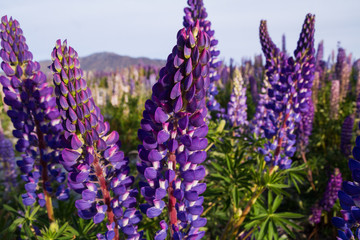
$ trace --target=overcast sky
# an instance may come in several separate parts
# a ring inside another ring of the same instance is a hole
[[[50,59],[50,53],[57,39],[67,39],[69,45],[73,46],[80,56],[86,56],[96,52],[106,51],[134,57],[145,57],[166,59],[176,42],[176,33],[182,27],[183,15],[183,9],[187,4],[185,0],[50,0],[0,0],[0,14],[14,17],[19,21],[30,49],[33,53],[35,60],[41,60]],[[203,0],[216,37],[219,41],[218,49],[222,52],[220,56],[228,62],[229,58],[234,58],[239,63],[242,57],[251,57],[261,52],[258,34],[258,29],[261,18],[267,20],[269,33],[275,43],[280,47],[282,34],[286,35],[288,52],[293,52],[306,14],[311,13],[316,14],[315,37],[316,48],[319,40],[324,40],[325,52],[327,57],[333,49],[337,49],[337,42],[356,58],[360,58],[360,0],[304,0],[300,1],[290,0],[245,0]]]

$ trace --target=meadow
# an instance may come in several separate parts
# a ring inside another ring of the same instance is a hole
[[[360,145],[359,130],[360,108],[360,60],[354,60],[351,54],[340,46],[328,57],[324,55],[324,45],[322,41],[315,47],[316,17],[310,13],[306,15],[303,23],[299,23],[299,37],[295,50],[286,49],[286,35],[283,36],[281,47],[276,46],[271,37],[266,20],[259,22],[259,39],[263,53],[250,59],[242,58],[239,65],[232,58],[228,65],[222,61],[217,39],[202,0],[189,0],[184,10],[183,26],[174,37],[174,47],[163,65],[137,64],[115,70],[83,70],[76,50],[70,46],[72,40],[55,40],[51,58],[50,72],[43,72],[26,43],[26,31],[14,17],[2,16],[0,26],[1,60],[0,143],[0,235],[3,239],[153,239],[157,240],[174,239],[360,239],[360,186]]]

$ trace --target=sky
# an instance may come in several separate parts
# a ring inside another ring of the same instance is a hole
[[[30,50],[33,54],[35,60],[48,60],[57,39],[67,39],[69,45],[73,47],[80,56],[87,56],[93,53],[106,51],[133,57],[146,57],[160,59],[166,59],[176,42],[176,34],[182,27],[184,13],[183,8],[188,5],[186,0],[65,0],[58,1],[51,0],[0,0],[0,16],[7,15],[18,20],[26,38]],[[339,45],[353,54],[353,58],[360,58],[360,0],[303,0],[299,1],[291,0],[220,0],[204,0],[204,4],[208,13],[208,18],[212,24],[212,28],[215,32],[215,37],[219,42],[220,58],[228,62],[231,57],[239,64],[242,58],[249,58],[261,53],[261,47],[259,41],[259,24],[262,19],[267,20],[269,34],[277,46],[281,48],[281,37],[285,34],[287,51],[291,53],[294,51],[306,13],[316,14],[315,33],[315,45],[316,49],[320,40],[324,40],[325,60]]]

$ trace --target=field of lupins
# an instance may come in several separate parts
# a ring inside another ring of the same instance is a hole
[[[260,22],[259,37],[263,54],[244,61],[238,66],[224,64],[202,0],[188,0],[182,27],[174,38],[174,45],[162,69],[152,66],[138,65],[112,72],[83,72],[76,50],[69,46],[71,39],[54,41],[49,76],[40,71],[40,64],[34,60],[18,21],[10,16],[2,16],[0,27],[2,84],[0,139],[0,235],[3,239],[157,239],[223,239],[360,239],[360,137],[356,138],[360,116],[360,60],[356,61],[341,47],[325,62],[323,54],[323,42],[314,47],[315,15],[307,14],[303,23],[299,23],[299,39],[293,53],[285,48],[285,35],[281,49],[272,42],[265,19]]]

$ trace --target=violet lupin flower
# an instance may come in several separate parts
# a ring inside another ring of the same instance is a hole
[[[56,87],[57,102],[65,131],[63,140],[65,148],[61,153],[60,162],[69,173],[68,178],[68,184],[74,191],[80,194],[82,198],[76,201],[75,205],[81,218],[92,219],[96,224],[102,222],[107,216],[108,222],[108,230],[105,235],[98,234],[98,239],[119,239],[119,227],[128,239],[140,239],[142,234],[137,232],[137,224],[141,219],[141,213],[135,209],[137,191],[130,188],[134,180],[133,176],[128,176],[129,171],[128,160],[120,149],[119,134],[115,131],[108,133],[110,129],[108,122],[104,122],[104,118],[99,109],[95,104],[91,91],[83,77],[83,72],[80,66],[77,52],[72,48],[67,46],[66,40],[62,43],[58,40],[52,54],[52,62],[53,80]]]
[[[309,108],[307,114],[303,114],[298,124],[298,128],[297,128],[299,139],[300,151],[304,153],[305,153],[307,145],[308,145],[310,134],[311,136],[313,122],[314,118],[314,105],[311,98],[309,100]]]
[[[138,170],[148,182],[142,183],[141,192],[147,203],[140,206],[143,212],[150,218],[158,217],[166,206],[167,208],[170,222],[166,225],[162,222],[162,229],[170,228],[172,239],[201,239],[205,232],[198,230],[206,224],[206,219],[201,217],[203,210],[202,204],[204,199],[200,195],[206,190],[206,183],[199,183],[205,177],[205,168],[200,165],[206,158],[205,149],[208,143],[206,137],[208,129],[205,120],[207,113],[205,102],[206,90],[210,83],[209,77],[210,39],[204,30],[202,31],[197,20],[196,25],[180,30],[177,35],[177,43],[172,52],[168,57],[166,66],[160,70],[158,82],[153,86],[152,98],[146,101],[141,127],[137,133],[142,144],[138,147],[141,161],[138,165]],[[165,239],[159,235],[164,236],[163,231],[158,231],[157,239]],[[163,200],[167,196],[167,204]]]
[[[337,168],[335,168],[334,172],[329,179],[327,187],[324,193],[324,196],[320,204],[325,211],[330,211],[335,203],[338,197],[338,191],[341,190],[342,177],[341,174],[340,170]]]
[[[53,190],[51,184],[56,182],[63,183],[66,178],[64,173],[57,167],[58,161],[58,148],[61,148],[59,137],[62,130],[59,117],[59,113],[56,107],[56,100],[52,96],[53,89],[47,85],[45,74],[41,72],[39,63],[32,61],[32,54],[28,49],[25,38],[17,20],[9,19],[5,15],[1,20],[0,30],[1,34],[1,46],[0,55],[3,60],[1,66],[6,76],[1,76],[0,79],[5,94],[4,103],[12,108],[7,112],[15,128],[13,134],[18,140],[15,147],[17,151],[22,152],[22,160],[18,161],[17,164],[23,173],[22,179],[26,182],[25,187],[27,193],[22,195],[24,205],[33,205],[37,199],[41,206],[46,205],[48,216],[51,221],[54,220],[51,197],[55,195],[60,199],[64,200],[68,198],[68,189],[61,184],[56,194]],[[38,183],[41,181],[42,183],[41,188]]]
[[[268,87],[267,85],[269,84],[265,78],[263,85],[264,85],[261,89],[261,91],[259,95],[259,98],[254,117],[253,118],[250,125],[251,132],[257,137],[265,137],[264,135],[264,131],[262,127],[265,123],[265,121],[267,118],[267,109],[265,105],[268,101],[269,96],[268,98],[267,91]]]
[[[311,210],[312,213],[309,218],[309,222],[312,224],[317,224],[321,222],[322,208],[318,205],[316,205],[312,207]]]
[[[0,167],[1,182],[5,186],[4,193],[8,192],[12,189],[10,188],[16,187],[17,183],[16,179],[17,177],[16,169],[15,156],[13,145],[11,141],[7,138],[3,134],[1,126],[0,126],[0,162],[1,162]],[[1,121],[0,120],[0,124],[1,125]]]
[[[340,201],[342,217],[333,217],[332,222],[338,230],[338,239],[343,239],[347,240],[356,239],[360,239],[360,226],[359,228],[360,220],[359,195],[360,189],[360,180],[359,176],[360,170],[360,136],[357,136],[356,140],[355,145],[352,151],[353,158],[349,158],[349,167],[352,174],[353,181],[342,181],[342,190],[338,191],[338,196]],[[355,231],[353,233],[353,227]]]
[[[231,124],[232,125],[236,127],[239,126],[243,126],[248,124],[247,119],[246,89],[244,85],[244,81],[242,77],[241,73],[237,67],[234,72],[234,81],[233,79],[234,86],[232,94],[230,96],[230,100],[228,104],[228,112],[227,116]]]
[[[351,114],[350,116],[347,116],[344,121],[342,127],[341,136],[341,140],[340,149],[342,153],[346,156],[349,156],[351,153],[351,144],[352,134],[354,123],[354,118]]]
[[[207,106],[209,111],[221,112],[222,110],[220,105],[215,98],[218,93],[216,85],[216,81],[220,80],[220,76],[218,73],[219,68],[222,63],[218,58],[220,51],[216,47],[218,43],[214,36],[215,31],[211,29],[211,22],[205,18],[207,18],[207,14],[206,10],[204,6],[203,0],[188,0],[187,2],[189,6],[184,9],[185,14],[183,24],[185,28],[195,24],[198,19],[201,30],[206,32],[210,39],[210,49],[209,51],[211,55],[210,63],[209,74],[210,81],[209,90],[207,90]]]
[[[258,104],[259,97],[257,83],[257,82],[253,75],[249,76],[250,87],[251,97],[252,95],[252,100],[254,103],[256,107]]]
[[[295,60],[291,57],[287,59],[285,55],[276,47],[269,36],[267,31],[266,22],[262,21],[260,27],[260,39],[264,54],[267,60],[266,67],[266,75],[271,86],[268,91],[269,100],[265,106],[269,110],[263,127],[265,136],[270,141],[260,150],[265,156],[265,161],[284,169],[289,168],[291,163],[291,158],[295,151],[296,136],[294,133],[294,124],[300,120],[300,113],[308,109],[308,102],[303,100],[307,96],[306,92],[303,96],[301,91],[308,81],[310,82],[313,78],[312,63],[314,51],[312,47],[314,32],[314,15],[308,14],[304,22],[297,48],[294,53],[295,55]],[[311,84],[305,88],[311,88]]]
[[[300,38],[297,44],[297,48],[294,52],[296,59],[295,61],[300,64],[300,68],[296,74],[302,75],[298,78],[297,87],[297,97],[295,102],[294,100],[294,106],[295,112],[300,113],[300,121],[296,122],[296,132],[299,139],[300,151],[305,152],[306,147],[308,143],[308,139],[311,134],[313,120],[314,114],[314,108],[312,100],[312,89],[315,73],[315,60],[314,53],[315,55],[314,40],[314,24],[315,20],[314,16],[308,15],[307,16],[303,26],[304,31],[300,34]]]
[[[284,33],[282,36],[282,51],[285,55],[286,53],[286,37]]]
[[[334,173],[335,174],[331,174],[331,175],[324,193],[323,197],[321,201],[316,203],[314,207],[312,209],[312,214],[309,218],[309,222],[313,224],[317,224],[321,222],[321,215],[323,210],[329,212],[333,207],[335,203],[338,198],[338,193],[341,189],[342,178],[340,170],[337,168],[335,168]]]
[[[323,40],[319,42],[317,52],[316,54],[315,65],[316,70],[319,74],[319,79],[320,79],[322,83],[322,81],[324,77],[325,65],[327,64],[323,61],[324,49],[324,44]]]

